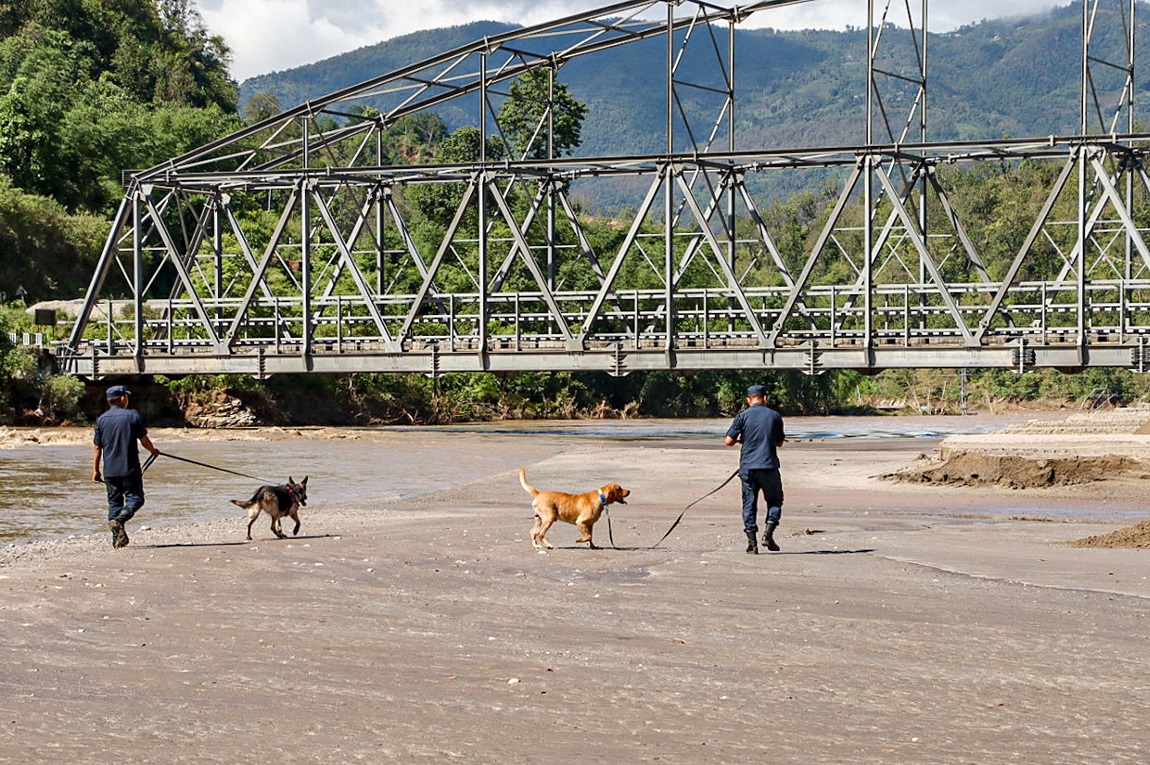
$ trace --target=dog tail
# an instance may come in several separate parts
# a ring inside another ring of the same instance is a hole
[[[521,484],[525,491],[529,493],[533,497],[538,495],[538,491],[528,484],[526,480],[525,469],[521,467],[519,470],[519,479]]]
[[[235,505],[244,509],[249,509],[258,501],[259,497],[263,490],[262,486],[260,489],[257,489],[250,499],[246,501],[236,500],[229,500]]]

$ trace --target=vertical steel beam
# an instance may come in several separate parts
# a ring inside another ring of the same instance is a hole
[[[737,274],[737,226],[736,213],[739,191],[745,191],[733,171],[729,171],[723,182],[726,186],[728,246],[727,259],[729,271]],[[735,115],[737,102],[736,97],[735,72],[735,39],[736,19],[730,19],[728,27],[728,71],[727,75],[729,112],[728,117],[728,150],[733,153],[736,147],[735,133],[736,129]],[[768,236],[765,241],[769,250],[773,250],[773,244]],[[733,330],[733,313],[728,321],[728,330]],[[704,315],[704,331],[710,318]],[[733,308],[733,304],[729,299],[727,308]],[[780,270],[785,274],[785,268]]]
[[[548,290],[555,291],[557,284],[557,242],[556,219],[556,195],[557,191],[555,178],[551,176],[543,182],[546,192],[547,219],[546,224],[546,282]],[[548,101],[547,110],[548,128],[547,143],[549,160],[553,160],[555,156],[554,140],[555,136],[555,67],[548,67]]]
[[[875,255],[874,250],[873,221],[872,212],[875,202],[873,184],[876,160],[872,155],[868,154],[865,158],[865,171],[863,176],[864,200],[862,216],[864,251],[863,278],[864,300],[864,340],[868,364],[871,362],[874,347],[873,302],[873,263]]]
[[[1090,78],[1090,39],[1091,35],[1090,14],[1090,8],[1091,0],[1082,0],[1081,30],[1080,79],[1080,114],[1079,133],[1084,136],[1089,133],[1089,100]]]
[[[222,300],[224,288],[223,267],[223,222],[221,218],[221,209],[224,205],[223,194],[217,194],[211,199],[212,233],[213,273],[213,299],[214,309],[212,313],[213,331],[218,334],[220,328],[217,323],[221,321]]]
[[[921,85],[920,92],[921,105],[918,111],[919,117],[919,141],[926,144],[927,138],[928,78],[929,71],[928,64],[928,12],[929,0],[921,0],[921,17],[920,40],[921,55],[919,72]],[[930,237],[927,205],[928,201],[928,173],[924,171],[919,179],[918,190],[919,199],[918,210],[918,233],[922,239],[925,251],[929,254]],[[925,284],[930,265],[926,259],[920,259],[919,284]],[[920,311],[920,327],[926,329],[926,314]],[[920,306],[925,302],[925,295],[919,293]],[[969,342],[969,333],[963,325],[963,332]],[[940,287],[945,291],[945,285],[940,283]]]
[[[384,196],[389,192],[381,185],[377,185],[372,193],[376,247],[374,252],[376,269],[375,296],[380,298],[384,291],[386,262],[385,257],[386,247],[386,238]],[[379,150],[382,156],[382,145]]]
[[[301,353],[305,364],[309,369],[312,348],[311,283],[311,220],[310,197],[311,180],[307,171],[310,169],[311,146],[310,124],[312,115],[308,114],[301,118],[304,150],[303,165],[303,174],[300,179],[299,197],[301,218],[300,225],[301,269]]]
[[[875,46],[874,11],[874,0],[868,0],[867,49],[867,59],[865,93],[865,122],[864,141],[867,146],[873,145],[874,101],[874,50]]]
[[[490,107],[488,99],[488,59],[486,51],[481,54],[480,77],[480,157],[481,169],[477,179],[478,183],[478,197],[477,201],[478,215],[478,260],[477,264],[478,298],[478,349],[480,368],[487,369],[489,306],[487,280],[488,216],[487,205],[489,190],[489,179],[486,168],[488,159],[486,150],[487,120],[488,111]],[[494,193],[500,193],[498,187],[494,187]],[[449,333],[454,334],[455,330],[453,325]]]
[[[1076,344],[1080,353],[1084,353],[1087,340],[1086,276],[1087,264],[1086,254],[1087,234],[1087,209],[1089,204],[1088,193],[1087,174],[1090,168],[1087,147],[1081,145],[1077,150],[1078,194],[1076,260],[1077,333]]]
[[[675,317],[674,304],[674,175],[681,170],[671,161],[675,151],[674,134],[675,72],[673,5],[670,1],[667,5],[666,49],[666,139],[667,163],[663,189],[664,197],[664,297],[666,336],[664,340],[664,348],[670,365],[674,346]]]
[[[142,357],[144,353],[144,321],[143,316],[144,306],[143,248],[142,217],[140,199],[144,192],[143,188],[137,188],[133,198],[133,205],[132,290],[134,309],[133,325],[134,329],[134,347],[133,351],[138,363],[142,363]],[[109,316],[109,322],[114,317]]]
[[[311,242],[312,230],[311,225],[310,180],[305,174],[300,183],[300,205],[301,219],[300,223],[301,273],[301,352],[306,364],[311,355],[313,334],[311,299],[311,259],[312,251]]]

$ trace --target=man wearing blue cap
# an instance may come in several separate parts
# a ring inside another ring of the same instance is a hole
[[[110,408],[97,419],[93,438],[94,450],[93,481],[105,483],[108,497],[108,522],[112,535],[114,549],[125,546],[130,542],[124,526],[144,503],[143,479],[137,441],[153,455],[158,456],[159,450],[152,444],[139,412],[127,408],[130,391],[122,385],[114,385],[107,390],[106,395]]]
[[[780,414],[766,405],[766,391],[762,385],[751,385],[747,391],[747,408],[737,414],[723,441],[728,447],[742,442],[739,472],[742,484],[742,511],[745,533],[748,540],[747,553],[758,554],[757,530],[758,494],[763,493],[767,506],[765,529],[762,541],[769,551],[775,552],[780,550],[772,535],[780,520],[784,497],[777,449],[785,440],[783,420]]]

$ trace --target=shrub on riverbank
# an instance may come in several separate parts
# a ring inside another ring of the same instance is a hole
[[[655,417],[727,417],[743,406],[746,386],[755,382],[767,385],[769,401],[786,415],[872,414],[876,413],[955,414],[964,412],[961,374],[948,370],[891,370],[871,377],[848,371],[829,372],[814,378],[799,373],[747,371],[682,373],[654,372],[619,378],[592,373],[450,374],[434,379],[418,374],[284,375],[262,380],[240,375],[192,376],[175,379],[145,377],[127,382],[135,393],[134,402],[153,423],[199,427],[432,424],[513,419],[565,419]],[[1009,377],[998,370],[975,370],[967,373],[965,412],[994,412],[1016,407],[1048,409],[1130,405],[1149,398],[1146,380],[1126,370],[1101,369],[1070,375],[1047,369]],[[103,410],[102,392],[111,381],[84,382],[68,376],[41,376],[25,360],[16,379],[0,391],[0,424],[58,424],[65,421],[91,421]]]
[[[531,372],[513,374],[454,373],[434,379],[421,374],[286,375],[260,380],[241,375],[186,376],[181,378],[145,377],[127,381],[137,393],[135,404],[143,409],[151,422],[200,427],[234,427],[256,425],[345,425],[431,424],[508,419],[564,419],[638,417],[726,417],[741,409],[748,384],[767,385],[769,402],[787,415],[865,414],[883,411],[939,414],[997,410],[1018,406],[1041,408],[1079,408],[1126,405],[1150,399],[1150,379],[1126,369],[1108,368],[1069,373],[1046,369],[1019,374],[1006,370],[899,369],[868,376],[851,370],[833,370],[814,377],[793,371],[750,370],[636,373],[618,378],[603,373]],[[107,380],[89,381],[49,373],[34,353],[12,345],[8,333],[34,331],[21,305],[11,304],[0,311],[0,424],[54,424],[90,421],[101,413]]]

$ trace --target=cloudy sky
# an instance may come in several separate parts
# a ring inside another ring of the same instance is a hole
[[[238,80],[313,62],[411,32],[484,20],[510,22],[526,26],[612,4],[607,0],[195,0],[210,32],[224,36],[233,51],[232,75]],[[867,0],[812,0],[795,6],[763,11],[750,18],[747,27],[844,29],[847,25],[865,26]],[[928,22],[931,32],[944,32],[965,24],[1004,15],[1021,15],[1070,4],[1073,0],[937,0],[930,5]],[[891,3],[899,12],[891,20],[905,23],[904,3]],[[885,5],[876,0],[876,9]]]

